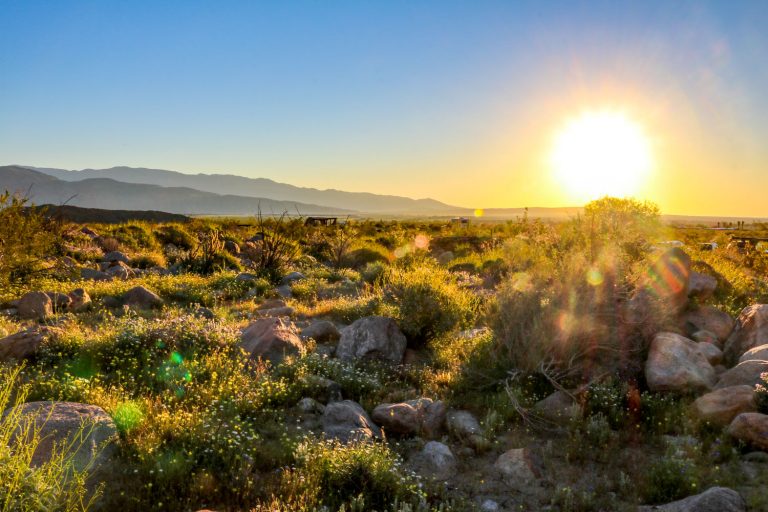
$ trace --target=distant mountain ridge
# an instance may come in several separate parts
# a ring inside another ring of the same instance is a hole
[[[280,201],[291,201],[366,213],[389,214],[449,215],[458,212],[469,212],[469,209],[448,205],[433,199],[413,199],[407,197],[360,192],[349,192],[332,189],[322,190],[291,185],[264,178],[250,178],[227,174],[185,174],[180,172],[157,169],[122,167],[99,169],[69,170],[23,166],[68,182],[73,182],[97,178],[107,178],[126,183],[155,185],[165,187],[183,187],[223,195],[251,196]]]
[[[265,198],[215,194],[186,187],[165,187],[149,184],[126,183],[106,178],[90,178],[78,181],[65,181],[51,175],[22,166],[0,166],[0,191],[6,190],[27,196],[35,204],[69,205],[90,208],[117,210],[157,210],[169,213],[186,214],[237,215],[254,215],[259,209],[266,214],[283,212],[307,214],[353,214],[350,210],[310,204],[294,201],[282,201]]]

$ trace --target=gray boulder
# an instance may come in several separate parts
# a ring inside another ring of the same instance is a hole
[[[683,314],[681,320],[687,333],[691,334],[701,331],[707,331],[713,333],[719,341],[721,343],[725,342],[734,330],[735,322],[727,313],[710,306],[700,306],[700,307],[690,310]]]
[[[717,279],[712,276],[693,271],[692,271],[689,278],[688,296],[694,298],[701,300],[705,300],[712,297],[717,287]]]
[[[566,424],[575,419],[581,417],[581,408],[575,400],[565,392],[558,390],[536,403],[533,409],[536,414],[549,421],[558,424]]]
[[[446,405],[441,401],[434,401],[428,397],[399,403],[386,403],[378,405],[372,412],[372,417],[375,422],[383,427],[385,431],[404,435],[421,434],[429,438],[434,438],[439,432],[446,420]]]
[[[714,369],[699,349],[697,343],[678,334],[667,332],[656,334],[652,341],[645,367],[645,375],[649,388],[654,391],[694,392],[712,389],[716,381],[716,374]]]
[[[753,387],[762,382],[761,374],[768,371],[768,361],[760,360],[748,360],[740,363],[736,366],[728,370],[721,374],[715,388],[719,389],[731,386],[746,385]]]
[[[163,300],[156,294],[150,290],[142,286],[137,286],[125,292],[122,297],[123,304],[129,306],[142,309],[152,308],[161,306],[163,304]]]
[[[37,291],[27,293],[20,298],[17,305],[17,311],[20,318],[27,319],[43,320],[53,315],[53,303],[51,299],[46,293]]]
[[[104,272],[97,270],[89,268],[80,268],[80,274],[81,278],[86,280],[103,281],[108,281],[112,279],[112,276]]]
[[[735,328],[725,344],[724,351],[724,359],[729,364],[734,364],[747,351],[751,349],[768,343],[768,305],[758,304],[744,308],[737,319]]]
[[[419,474],[430,479],[443,481],[451,478],[456,475],[458,468],[458,461],[448,446],[440,442],[434,441],[428,441],[422,450],[413,456],[409,461],[412,468]]]
[[[768,344],[764,344],[750,349],[743,354],[739,359],[739,363],[750,360],[764,360],[768,361]]]
[[[56,330],[52,328],[44,326],[36,326],[21,331],[6,337],[0,339],[0,362],[9,361],[18,361],[32,357],[38,352],[41,346]]]
[[[702,420],[724,428],[738,415],[744,412],[752,412],[756,410],[754,387],[746,385],[736,385],[715,390],[696,399],[693,405],[695,415]]]
[[[88,308],[92,303],[91,297],[84,288],[77,288],[68,294],[71,301],[69,305],[69,310],[76,312],[82,311]]]
[[[655,506],[643,506],[638,509],[639,512],[649,512],[653,511],[666,512],[747,512],[746,503],[739,493],[731,489],[722,487],[713,487],[700,494],[688,497],[678,501],[663,505]]]
[[[103,262],[116,262],[129,263],[130,259],[127,255],[122,252],[118,251],[113,251],[106,254],[102,259]]]
[[[269,317],[254,321],[243,330],[239,346],[245,350],[253,359],[261,359],[277,364],[283,361],[286,356],[300,354],[304,348],[293,323],[284,321],[277,317]]]
[[[727,431],[730,436],[749,445],[764,451],[768,451],[768,415],[755,412],[745,412],[735,417],[729,426]]]
[[[499,456],[494,464],[494,468],[500,475],[505,484],[518,491],[527,493],[536,490],[540,485],[540,481],[543,475],[543,464],[540,458],[531,450],[527,448],[510,449]]]
[[[294,282],[305,279],[305,275],[299,272],[295,271],[284,276],[281,280],[281,285],[288,285]]]
[[[325,408],[321,422],[325,436],[331,439],[335,439],[343,443],[378,439],[382,437],[381,430],[373,422],[362,407],[356,402],[348,400],[329,403]]]
[[[379,316],[363,317],[342,330],[340,339],[336,351],[336,357],[345,360],[368,359],[379,359],[389,361],[398,364],[402,362],[407,342],[406,338],[393,319]]]
[[[333,322],[326,320],[318,320],[301,330],[301,336],[306,339],[310,338],[320,343],[334,342],[339,340],[341,336],[340,332]]]

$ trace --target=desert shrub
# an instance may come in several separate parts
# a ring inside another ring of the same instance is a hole
[[[698,480],[696,468],[692,461],[677,454],[667,454],[651,464],[645,473],[643,482],[641,486],[641,493],[645,503],[656,504],[666,503],[677,500],[689,495],[698,492]]]
[[[182,250],[190,250],[194,248],[197,242],[195,237],[191,234],[181,224],[166,224],[155,230],[155,236],[160,243],[164,245],[171,244]]]
[[[252,270],[262,275],[275,283],[279,282],[286,268],[300,256],[300,247],[296,239],[305,231],[300,219],[290,219],[286,212],[274,219],[268,219],[259,211],[256,218],[256,224],[258,231],[257,239],[243,248],[243,253],[251,263]]]
[[[361,278],[367,283],[372,284],[378,281],[385,274],[387,267],[385,263],[378,261],[366,264],[360,271]]]
[[[152,249],[157,248],[157,243],[150,227],[146,224],[130,223],[120,225],[111,229],[109,235],[118,241],[121,247],[134,251]]]
[[[85,483],[87,474],[73,465],[73,453],[79,446],[59,446],[54,449],[49,460],[39,465],[31,465],[32,456],[41,441],[40,426],[35,426],[34,422],[23,422],[19,407],[26,399],[28,390],[24,387],[17,387],[20,368],[13,370],[0,367],[0,410],[7,411],[0,419],[0,509],[9,511],[46,510],[84,511],[90,509],[93,501],[99,495],[88,497]]]
[[[298,446],[295,453],[295,469],[285,469],[280,482],[281,501],[294,506],[293,510],[315,510],[321,505],[331,510],[340,510],[353,505],[358,510],[386,510],[394,503],[410,503],[417,507],[425,498],[418,477],[404,468],[399,458],[384,444],[363,442],[344,445],[333,441],[319,441],[307,439]]]
[[[166,263],[165,257],[160,253],[155,252],[153,253],[148,253],[133,257],[131,260],[131,266],[135,268],[146,269],[157,267],[164,267]]]
[[[394,308],[398,323],[405,334],[415,341],[424,342],[455,329],[463,329],[471,326],[476,316],[479,302],[472,292],[459,286],[455,276],[445,269],[426,260],[411,267],[398,266],[390,268],[384,277],[382,287],[384,300]]]
[[[353,248],[346,256],[346,264],[354,268],[362,268],[369,264],[376,263],[387,264],[390,260],[390,253],[387,248],[373,242],[367,242],[359,247]]]
[[[100,236],[94,239],[94,241],[103,252],[107,253],[120,250],[121,249],[121,245],[119,240],[113,237],[109,237]]]
[[[16,284],[27,282],[35,275],[42,271],[44,260],[52,254],[57,238],[57,231],[54,220],[48,218],[39,210],[27,207],[27,200],[7,193],[0,195],[0,285]]]
[[[224,242],[218,230],[212,229],[198,234],[198,241],[194,248],[187,253],[180,262],[182,266],[192,272],[206,275],[227,270],[240,270],[242,267],[238,259],[224,250]]]

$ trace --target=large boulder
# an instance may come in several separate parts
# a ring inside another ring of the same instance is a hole
[[[434,401],[428,398],[421,398],[400,403],[387,403],[378,405],[372,412],[372,417],[375,422],[383,427],[385,431],[404,435],[415,434],[422,434],[427,437],[435,437],[443,426],[446,416],[446,407],[442,401]]]
[[[17,305],[17,311],[20,318],[25,319],[31,319],[42,320],[53,315],[53,301],[46,293],[37,291],[27,293],[20,298]]]
[[[715,366],[721,363],[723,354],[721,350],[714,344],[707,342],[700,342],[696,344],[699,351],[708,361],[711,365]]]
[[[435,480],[446,480],[456,475],[458,466],[458,461],[448,446],[438,441],[428,441],[422,450],[413,456],[409,461],[412,468],[419,474],[425,477]]]
[[[565,424],[580,417],[582,412],[579,404],[568,394],[563,391],[558,390],[536,403],[533,408],[534,413],[553,423],[560,424]]]
[[[349,400],[331,402],[326,406],[321,420],[324,434],[328,438],[338,440],[343,443],[377,439],[381,438],[381,431],[370,418],[362,407],[356,402]]]
[[[762,382],[761,375],[768,371],[768,361],[760,360],[748,360],[740,363],[736,366],[726,371],[721,374],[715,388],[719,389],[732,386],[743,385],[747,385],[753,387]]]
[[[516,448],[503,453],[499,456],[494,464],[494,468],[500,473],[502,479],[507,485],[520,492],[529,492],[539,487],[540,481],[543,475],[543,465],[539,457],[531,450],[527,448]]]
[[[117,438],[117,430],[110,416],[102,408],[92,405],[69,402],[45,402],[24,403],[16,409],[7,409],[2,416],[10,415],[19,421],[19,428],[16,432],[17,436],[30,435],[31,431],[39,429],[39,442],[31,458],[32,465],[38,466],[50,460],[55,450],[72,444],[72,461],[75,468],[81,471],[89,467],[92,479],[101,480],[105,473],[114,465],[117,449],[114,442]],[[30,430],[24,427],[34,427]]]
[[[54,331],[51,327],[39,326],[30,328],[0,339],[0,362],[14,360],[18,361],[29,358],[35,355],[43,344]]]
[[[281,279],[281,285],[289,285],[297,281],[305,279],[305,275],[297,271],[293,271],[286,275]]]
[[[693,409],[696,415],[702,420],[724,428],[738,415],[745,412],[752,412],[756,410],[754,386],[742,385],[721,388],[700,397],[694,402]]]
[[[688,311],[681,318],[683,326],[688,334],[692,335],[697,332],[706,331],[713,333],[721,343],[725,342],[733,331],[735,323],[731,316],[726,313],[711,306],[701,306]]]
[[[71,301],[69,305],[69,309],[76,312],[84,310],[91,306],[92,301],[90,296],[84,288],[77,288],[68,294]]]
[[[688,296],[694,298],[701,300],[709,299],[714,293],[717,287],[717,280],[715,277],[697,272],[692,271],[689,278]]]
[[[753,348],[747,351],[740,357],[739,362],[740,363],[751,360],[761,360],[768,361],[768,344],[764,344]]]
[[[488,442],[485,436],[485,432],[474,415],[468,411],[461,410],[449,411],[446,417],[446,425],[449,432],[453,437],[470,446],[476,450],[482,450],[488,447]]]
[[[341,333],[340,332],[333,322],[326,320],[318,320],[301,330],[301,336],[306,339],[310,338],[320,343],[333,342],[340,340]]]
[[[111,277],[123,280],[129,279],[135,276],[135,271],[126,264],[120,261],[111,264],[104,272]]]
[[[744,500],[739,493],[731,489],[722,487],[712,487],[702,493],[685,498],[681,500],[663,505],[655,506],[647,506],[639,507],[638,512],[649,512],[653,511],[664,512],[746,512],[747,508]]]
[[[303,349],[303,344],[293,323],[285,321],[278,317],[270,317],[257,320],[248,325],[242,332],[240,346],[254,359],[262,359],[276,364],[283,361],[286,356],[300,354]]]
[[[119,251],[111,251],[105,255],[102,259],[103,262],[121,262],[126,264],[130,262],[130,258],[125,254]]]
[[[85,280],[104,281],[108,281],[112,279],[112,276],[111,276],[105,272],[86,267],[80,269],[80,274],[81,278]]]
[[[724,351],[724,355],[725,361],[729,364],[734,364],[744,353],[750,349],[764,344],[768,344],[768,305],[762,304],[758,304],[744,308],[737,319],[735,328],[725,344]]]
[[[369,359],[380,359],[398,364],[402,362],[407,342],[406,338],[393,319],[380,316],[371,316],[359,319],[342,330],[336,353],[337,357],[344,360]]]
[[[123,304],[129,306],[142,309],[147,309],[161,306],[163,304],[163,300],[156,294],[143,286],[137,286],[125,292],[122,297]]]
[[[746,412],[735,417],[729,426],[727,431],[730,436],[749,445],[764,451],[768,451],[768,415],[754,412]]]
[[[69,296],[70,295],[59,292],[45,292],[51,300],[52,305],[54,312],[61,312],[66,310],[70,308],[72,300]]]
[[[664,332],[656,335],[652,341],[645,367],[645,375],[649,388],[654,391],[697,392],[704,390],[710,390],[716,383],[716,374],[714,369],[699,349],[697,343],[678,334],[668,332]]]

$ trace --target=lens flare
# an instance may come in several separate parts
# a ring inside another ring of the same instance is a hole
[[[593,267],[587,273],[587,281],[590,285],[595,286],[599,286],[604,282],[604,278],[602,273],[597,269]]]
[[[479,209],[475,209],[474,214],[474,216],[478,218],[483,217],[485,213],[483,209],[477,208]]]
[[[414,244],[417,249],[422,249],[422,250],[427,248],[429,244],[429,239],[426,235],[422,234],[420,234],[415,237]]]

